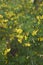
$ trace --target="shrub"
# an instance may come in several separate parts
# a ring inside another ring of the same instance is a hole
[[[7,0],[2,1],[4,0],[0,0],[0,65],[43,65],[43,1],[40,2],[39,0],[39,2],[36,0],[36,2],[34,5],[34,1],[30,0],[29,1],[27,0],[11,0],[13,1]]]

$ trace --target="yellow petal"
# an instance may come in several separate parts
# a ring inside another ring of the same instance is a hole
[[[24,31],[21,29],[16,29],[15,31],[18,33],[22,33]]]
[[[7,55],[8,51],[9,53],[11,49],[9,49],[11,48],[7,49],[4,51],[4,55]]]
[[[38,30],[34,30],[32,33],[33,36],[37,35]]]
[[[32,45],[29,43],[25,43],[24,46],[29,47]]]

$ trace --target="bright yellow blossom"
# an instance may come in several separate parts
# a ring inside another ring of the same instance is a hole
[[[38,40],[43,41],[43,37],[39,37]]]
[[[38,21],[40,18],[40,16],[37,16]]]
[[[33,36],[37,35],[38,30],[34,30],[32,33]]]
[[[16,37],[18,38],[18,42],[22,43],[23,37],[25,36],[21,35],[17,35]]]
[[[32,45],[30,43],[26,43],[22,46],[30,47]]]
[[[41,3],[40,6],[43,6],[43,3]]]
[[[9,49],[11,48],[7,49],[4,51],[4,55],[7,55],[8,51],[9,53],[11,49]]]
[[[39,17],[41,18],[39,19],[43,19],[43,15]]]
[[[22,43],[22,39],[18,39],[18,42],[21,43]]]
[[[37,16],[37,18],[38,20],[43,19],[43,15],[41,16]]]
[[[0,18],[3,18],[2,14],[1,16],[0,14]]]
[[[11,11],[9,12],[5,12],[6,16],[9,18],[13,16],[15,16],[15,14]]]
[[[8,22],[7,18],[5,21],[4,19],[4,22]]]
[[[16,29],[15,31],[20,34],[24,31],[21,29]]]
[[[16,37],[20,39],[23,39],[23,35],[17,35]]]

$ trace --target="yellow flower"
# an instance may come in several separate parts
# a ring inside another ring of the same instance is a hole
[[[32,45],[30,43],[26,43],[22,46],[30,47]]]
[[[42,14],[42,18],[43,20],[43,16]]]
[[[37,35],[38,30],[34,30],[32,33],[33,36]]]
[[[5,15],[9,18],[13,16],[15,16],[15,14],[11,11],[9,12],[5,12]]]
[[[3,18],[2,14],[1,16],[0,14],[0,18]]]
[[[37,16],[37,18],[38,20],[43,19],[43,15],[41,16]]]
[[[24,31],[21,29],[16,29],[15,31],[20,34]]]
[[[43,3],[41,3],[40,6],[43,6]]]
[[[18,42],[21,43],[22,43],[22,39],[18,39]]]
[[[4,19],[4,22],[8,22],[7,18],[5,21]]]
[[[40,18],[38,15],[37,17],[38,21]]]
[[[39,17],[41,18],[39,19],[43,19],[43,15]]]
[[[16,37],[20,39],[23,39],[23,35],[17,35]]]
[[[2,23],[3,28],[7,28],[7,22],[6,24]]]
[[[7,55],[8,51],[9,53],[11,49],[9,49],[11,48],[7,49],[4,51],[4,55]]]
[[[23,37],[25,36],[21,35],[17,35],[16,37],[18,38],[18,42],[22,43]]]
[[[39,41],[43,41],[43,37],[39,37],[38,40]]]

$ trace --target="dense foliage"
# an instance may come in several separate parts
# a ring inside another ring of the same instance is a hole
[[[43,0],[38,0],[40,1],[36,0],[37,1],[31,0],[0,0],[0,65],[43,65]]]

